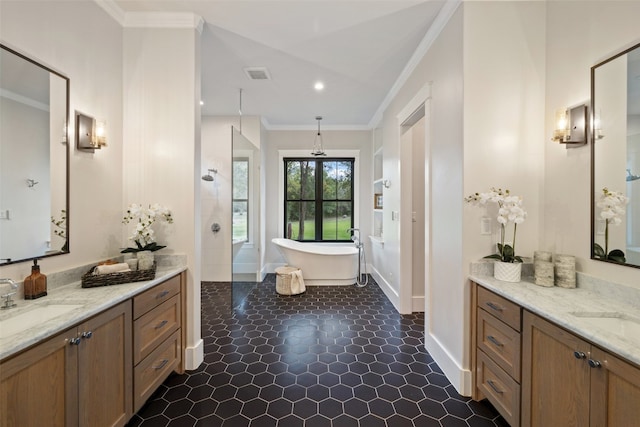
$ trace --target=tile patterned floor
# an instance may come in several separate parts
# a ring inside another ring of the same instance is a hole
[[[297,296],[280,296],[275,291],[275,277],[271,276],[253,288],[241,303],[235,298],[230,283],[202,283],[202,333],[205,344],[205,361],[199,368],[184,375],[172,375],[130,422],[129,426],[168,426],[351,427],[508,426],[490,405],[471,401],[458,394],[423,347],[423,314],[399,315],[373,280],[367,288],[345,287],[309,287],[305,294]]]

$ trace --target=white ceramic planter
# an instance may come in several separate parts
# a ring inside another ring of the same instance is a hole
[[[509,282],[520,282],[521,278],[522,263],[509,263],[498,261],[494,263],[494,278],[498,280]]]

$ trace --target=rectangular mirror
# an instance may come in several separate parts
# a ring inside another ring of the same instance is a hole
[[[68,205],[68,180],[69,158],[68,139],[69,97],[69,78],[4,45],[0,45],[0,265],[62,254],[69,252]]]
[[[592,203],[591,258],[598,260],[640,268],[640,44],[637,44],[592,67],[591,72],[591,99],[592,181],[591,185]]]

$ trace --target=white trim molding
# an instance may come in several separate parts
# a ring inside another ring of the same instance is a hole
[[[186,347],[184,351],[184,366],[185,370],[193,370],[199,367],[203,363],[204,359],[204,343],[202,339],[199,339],[195,346],[191,347]]]
[[[93,0],[99,6],[124,28],[172,28],[177,29],[181,28],[188,29],[195,29],[201,34],[205,23],[204,19],[200,16],[190,12],[126,12],[113,0]]]
[[[437,38],[462,2],[462,0],[447,0],[429,28],[423,39],[420,43],[395,82],[371,119],[368,126],[370,129],[374,129],[382,119],[384,112],[406,82],[419,63],[429,50]]]
[[[201,33],[204,23],[203,18],[198,15],[188,12],[127,12],[125,15],[124,28],[172,28],[177,29],[181,28],[188,29],[196,29]]]

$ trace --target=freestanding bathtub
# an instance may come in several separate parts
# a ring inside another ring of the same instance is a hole
[[[293,240],[281,238],[275,238],[271,241],[276,245],[288,265],[300,268],[306,285],[351,285],[355,283],[357,275],[358,259],[358,249],[354,246],[339,246],[331,244],[315,243],[304,243]]]

